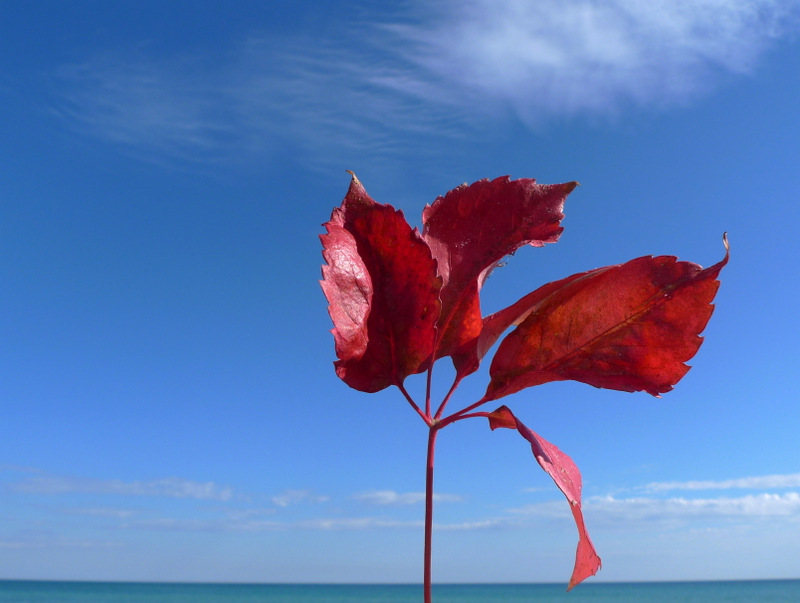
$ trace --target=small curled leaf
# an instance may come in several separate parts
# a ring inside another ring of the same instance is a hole
[[[568,586],[568,590],[590,576],[595,575],[601,566],[601,560],[594,548],[585,526],[581,506],[582,481],[580,472],[571,458],[549,442],[528,428],[506,406],[502,406],[488,415],[490,429],[505,428],[516,429],[530,444],[534,457],[543,470],[550,476],[568,501],[579,535],[574,568]]]

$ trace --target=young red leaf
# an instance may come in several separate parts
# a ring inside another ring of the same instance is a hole
[[[442,303],[436,358],[452,356],[460,377],[477,370],[479,359],[476,354],[477,342],[483,325],[478,294],[488,274],[502,258],[524,245],[540,246],[557,240],[561,232],[560,221],[563,217],[562,209],[567,196],[578,184],[574,182],[552,185],[539,185],[532,179],[511,180],[506,176],[490,181],[486,179],[454,189],[425,208],[423,215],[423,235],[438,263],[438,270],[443,280],[441,295]]]
[[[568,591],[588,577],[597,573],[601,566],[601,560],[596,552],[585,527],[581,506],[582,479],[578,468],[569,456],[528,428],[505,406],[502,406],[488,416],[490,429],[505,428],[516,429],[530,444],[534,457],[543,470],[551,477],[568,501],[579,535],[574,568],[568,586]]]
[[[673,256],[642,257],[620,265],[600,268],[547,285],[531,295],[531,308],[519,325],[501,344],[490,368],[491,381],[485,396],[486,400],[496,399],[528,387],[552,381],[572,379],[600,387],[632,392],[644,390],[655,396],[671,390],[689,369],[685,363],[696,353],[702,341],[699,334],[705,327],[713,311],[712,302],[719,285],[717,278],[729,257],[725,238],[726,255],[720,262],[706,269],[690,262],[678,262]]]
[[[406,376],[426,370],[432,360],[436,334],[435,325],[439,316],[441,279],[437,276],[435,260],[419,233],[408,225],[401,212],[388,205],[377,204],[368,194],[354,175],[348,192],[340,207],[334,210],[330,221],[325,224],[327,234],[321,235],[324,259],[322,288],[328,301],[337,355],[336,372],[349,386],[364,392],[375,392],[391,385],[401,385]]]

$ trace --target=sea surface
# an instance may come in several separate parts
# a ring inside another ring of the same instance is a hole
[[[422,588],[417,585],[309,585],[126,583],[35,581],[0,580],[0,603],[422,603]],[[800,603],[800,580],[759,580],[748,581],[617,583],[592,583],[580,585],[567,594],[563,584],[455,585],[434,585],[433,603],[521,603],[544,602],[594,603],[598,602],[631,603]]]

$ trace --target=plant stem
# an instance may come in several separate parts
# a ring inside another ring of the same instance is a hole
[[[409,394],[402,384],[397,385],[398,388],[412,407],[423,420],[427,425],[431,426],[431,420],[430,415],[423,412]]]
[[[461,382],[462,377],[457,376],[454,381],[450,389],[445,397],[441,403],[438,409],[434,418],[438,421],[443,413],[446,406],[452,395]]]
[[[432,543],[433,521],[433,488],[434,466],[434,453],[436,436],[439,430],[437,425],[431,425],[429,431],[427,454],[426,480],[425,532],[424,555],[424,603],[431,603],[431,587]]]
[[[441,428],[454,422],[466,417],[470,412],[484,404],[488,401],[485,396],[473,404],[439,421],[438,426]],[[438,419],[439,415],[437,414],[436,418]]]

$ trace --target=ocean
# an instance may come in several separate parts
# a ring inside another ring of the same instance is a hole
[[[417,585],[319,585],[135,583],[32,581],[0,580],[0,603],[421,603],[423,590]],[[602,603],[800,603],[800,580],[759,580],[746,581],[618,583],[592,583],[580,585],[568,594],[562,584],[434,585],[433,603]]]

